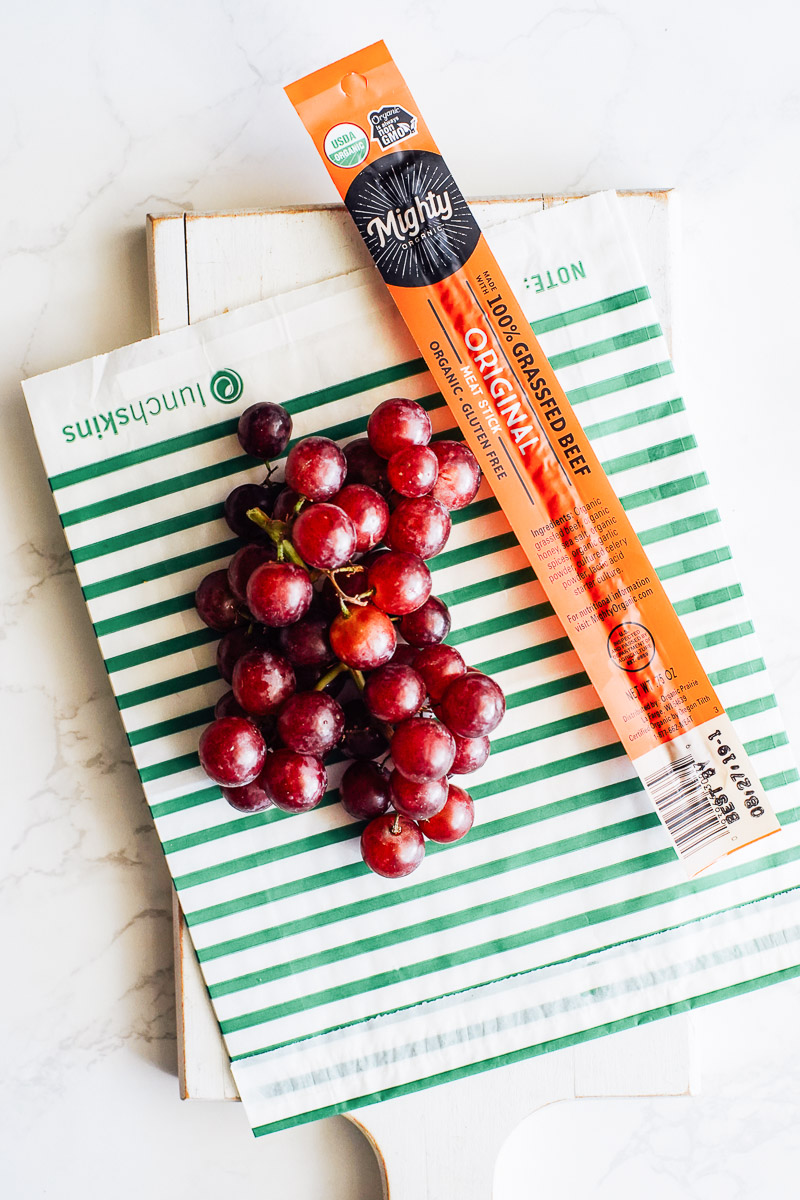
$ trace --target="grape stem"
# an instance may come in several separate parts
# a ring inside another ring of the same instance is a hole
[[[314,686],[313,690],[318,691],[322,691],[335,679],[341,674],[348,669],[345,664],[340,661],[330,669],[317,682]]]
[[[401,831],[400,815],[397,813],[390,828],[390,833],[394,835],[399,835]]]
[[[283,522],[269,518],[260,508],[247,509],[247,517],[252,521],[268,535],[277,547],[279,561],[287,559],[306,570],[313,579],[317,577],[310,569],[297,552],[290,540],[286,539],[287,525]]]
[[[363,692],[366,684],[365,678],[363,674],[360,670],[353,668],[348,668],[352,678],[360,692]]]
[[[359,564],[348,564],[322,572],[329,580],[339,600],[343,615],[348,616],[347,604],[350,603],[366,607],[369,603],[370,599],[374,593],[374,589],[352,596],[341,588],[336,578],[337,574],[351,575],[364,572],[365,568]]]

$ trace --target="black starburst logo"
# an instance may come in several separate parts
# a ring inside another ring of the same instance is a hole
[[[346,195],[345,202],[385,281],[394,286],[418,287],[440,282],[462,267],[473,253],[480,237],[480,230],[441,156],[427,151],[408,150],[395,152],[370,164],[355,178]]]

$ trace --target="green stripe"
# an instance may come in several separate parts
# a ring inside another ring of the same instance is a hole
[[[671,1003],[594,1027],[484,1060],[471,1063],[404,1084],[382,1087],[380,1091],[351,1098],[254,1127],[254,1136],[259,1137],[331,1116],[352,1111],[378,1102],[410,1094],[526,1060],[640,1026],[652,1021],[675,1015],[739,996],[800,976],[800,964]],[[248,1054],[233,1056],[233,1061],[252,1056]]]
[[[662,419],[685,410],[684,400],[680,397],[672,400],[654,405],[589,425],[584,426],[584,431],[591,440],[625,431],[628,429]]]
[[[501,508],[497,500],[492,496],[481,501],[473,502],[464,509],[454,511],[450,514],[452,526],[479,519],[496,512],[500,512]]]
[[[736,599],[741,598],[743,594],[740,584],[734,584],[676,602],[673,607],[676,613],[681,616]]]
[[[492,747],[492,753],[499,754],[526,744],[531,744],[577,730],[589,727],[608,720],[608,716],[603,706],[575,714],[501,738],[495,738]]]
[[[650,293],[648,287],[642,286],[598,301],[531,322],[531,327],[537,336],[611,312],[625,308],[650,299]]]
[[[475,826],[470,835],[472,840],[486,840],[501,832],[509,832],[627,796],[643,790],[638,778],[624,780],[556,801],[534,810],[520,810],[503,819]],[[327,886],[338,881],[338,871],[326,871],[303,879],[290,881],[266,892],[260,891],[188,913],[185,919],[191,925],[206,923],[243,911]],[[422,898],[472,881],[474,871],[484,871],[482,864],[470,869],[396,890],[372,893],[367,899],[342,906],[342,915],[355,917],[365,913],[403,904],[406,900]],[[200,951],[201,961],[208,961],[282,937],[286,931],[291,934],[338,920],[327,915],[338,910],[328,910],[269,929],[261,930],[212,945]]]
[[[543,740],[569,731],[598,723],[606,718],[605,709],[597,708],[587,712],[574,715],[495,741],[492,752],[497,755],[519,744]],[[240,832],[244,827],[239,818],[163,842],[164,853],[175,853]],[[546,691],[553,694],[549,688],[533,687],[511,697],[510,707],[517,707],[541,698],[537,693]],[[326,806],[338,802],[338,791],[332,788],[326,795]],[[558,689],[564,691],[576,686],[574,680],[581,680],[582,676],[576,676],[567,681],[568,686]],[[281,818],[284,814],[275,809],[268,816],[268,821]],[[362,825],[352,825],[352,836],[360,835]],[[159,765],[165,767],[180,760],[176,759]],[[277,857],[285,857],[277,847]],[[163,774],[174,773],[166,770]],[[314,835],[324,839],[324,835]]]
[[[435,558],[435,570],[438,571],[473,560],[478,556],[475,545],[467,545],[449,551],[445,550]],[[483,540],[480,545],[480,557],[487,556],[514,547],[520,547],[514,534],[510,531],[503,534]]]
[[[236,537],[232,539],[205,547],[127,572],[83,587],[83,593],[86,601],[120,591],[221,559],[229,558],[242,543]]]
[[[83,587],[83,593],[87,601],[222,558],[232,554],[240,544],[236,538],[174,557]],[[640,491],[620,498],[623,507],[628,510],[678,495],[707,484],[707,477],[702,473]],[[719,516],[714,513],[706,513],[657,527],[642,534],[640,540],[645,544],[713,523]],[[438,554],[434,569],[438,571],[475,559],[475,548],[471,544]],[[488,555],[519,545],[512,531],[481,542],[481,555]],[[166,614],[158,604],[142,609],[142,620],[150,620]],[[486,506],[485,513],[499,511],[495,500],[490,499],[479,503]],[[122,619],[127,622],[122,628],[139,623],[135,614]],[[171,611],[175,611],[175,601],[168,601]]]
[[[134,465],[235,434],[239,418],[233,417],[205,428],[167,439],[146,447],[114,456],[102,462],[66,471],[51,477],[49,482],[53,491],[68,486]],[[285,402],[284,407],[293,414],[349,396],[355,395],[426,371],[427,367],[422,357],[414,360],[362,376],[350,381],[312,392]]]
[[[710,632],[690,639],[695,650],[700,650],[753,634],[755,630],[751,622],[747,621],[719,630]]]
[[[632,469],[660,461],[696,448],[697,444],[695,438],[690,435],[681,438],[661,443],[605,461],[601,464],[607,475],[614,475]]]
[[[473,904],[425,921],[416,921],[410,925],[391,928],[392,945],[397,945],[479,920],[508,913],[536,902],[596,883],[601,872],[593,870],[582,875],[568,877],[543,886],[539,885],[479,904]],[[458,886],[501,875],[639,832],[658,823],[656,814],[648,814],[647,818],[637,817],[599,829],[591,830],[521,852],[503,859],[481,863],[478,867],[460,873],[452,883]],[[210,985],[209,992],[213,998],[229,994],[321,966],[385,948],[387,932],[383,931],[344,945],[332,945],[321,950]],[[363,902],[316,914],[317,921],[305,919],[269,931],[273,940],[292,936],[309,928],[315,928],[324,914],[326,924],[348,919],[376,909],[379,905]],[[671,850],[657,851],[655,857],[664,862],[675,856]],[[409,888],[399,893],[403,900],[409,899]],[[615,872],[612,866],[611,877],[627,874],[625,870]],[[209,961],[205,950],[200,956],[201,961]],[[253,1014],[232,1021],[249,1020]],[[432,961],[443,961],[441,955]],[[482,950],[492,943],[483,943]],[[613,866],[627,866],[625,862]]]
[[[649,365],[575,389],[566,392],[567,398],[573,406],[637,386],[669,375],[675,372],[670,359],[662,362]]]
[[[157,603],[137,608],[132,611],[94,623],[94,630],[98,638],[190,609],[194,606],[195,592],[188,592]]]
[[[469,641],[512,629],[554,615],[549,602],[543,602],[493,618],[472,624],[457,630],[451,631],[448,637],[449,644],[456,646]]]
[[[191,752],[171,759],[165,762],[139,768],[139,774],[143,783],[149,782],[191,769],[199,768],[200,764],[197,752]]]
[[[729,707],[726,711],[730,719],[734,721],[765,712],[777,707],[777,701],[774,695],[767,695],[753,700]],[[762,783],[767,784],[762,779]]]
[[[476,668],[487,674],[495,675],[504,671],[531,664],[546,658],[569,652],[573,649],[571,643],[567,637],[563,637],[523,650],[518,650],[483,662]]]
[[[704,486],[708,486],[708,479],[703,471],[697,474],[666,482],[623,497],[619,497],[621,503],[626,511],[662,500],[669,499]]]
[[[61,514],[62,524],[67,527],[111,513],[221,479],[240,474],[249,468],[263,466],[262,460],[242,454],[177,475],[70,510]],[[326,435],[335,440],[351,436],[366,429],[368,417],[364,416],[330,427],[325,431]],[[438,393],[428,398],[430,408],[444,407]],[[289,448],[301,439],[297,438],[289,444]]]
[[[317,849],[349,840],[360,834],[362,828],[350,823],[303,838],[249,854],[223,863],[217,864],[180,876],[175,876],[175,886],[180,890],[256,868],[265,867],[272,863],[301,854],[309,853]],[[360,862],[358,874],[363,873],[369,869]],[[164,842],[165,853],[171,853],[169,842]]]
[[[511,775],[502,780],[471,789],[471,794],[476,798],[498,790],[509,790],[580,769],[624,755],[624,749],[618,743],[610,746],[603,746]],[[175,885],[179,890],[201,885],[211,881],[265,865],[276,855],[284,857],[284,847],[277,847],[216,864],[182,875],[175,875]],[[337,841],[353,836],[354,825],[349,825],[340,830],[327,831],[312,836],[323,846],[326,838]],[[358,865],[366,871],[364,863]]]
[[[777,733],[768,735],[743,744],[748,755],[755,755],[773,750],[788,745],[788,737],[785,732],[781,731]]]
[[[685,517],[642,531],[638,536],[643,546],[674,537],[719,523],[721,519],[717,509]]]
[[[194,792],[151,805],[151,813],[154,819],[158,819],[182,811],[220,800],[222,796],[219,788],[215,786],[204,788]]]
[[[243,454],[235,457],[139,487],[62,513],[61,519],[64,526],[68,527],[139,504],[239,473],[259,465],[259,460]]]
[[[531,567],[526,567],[522,569],[497,576],[468,585],[450,592],[441,594],[439,598],[450,607],[478,599],[501,592],[507,592],[517,587],[536,582],[536,576]]]
[[[72,555],[76,563],[92,560],[214,521],[224,520],[224,504],[218,503],[200,509],[175,514],[168,519],[153,523],[73,550]]]
[[[121,710],[185,691],[219,680],[219,674],[216,667],[210,667],[122,694],[117,697],[117,705]]]
[[[73,549],[73,557],[76,563],[96,559],[208,523],[224,520],[224,504],[218,503],[195,510],[181,512],[169,518]],[[604,463],[604,468],[609,475],[657,461],[696,447],[693,436],[649,447]],[[451,514],[452,525],[474,521],[501,510],[498,502],[493,496]],[[359,418],[328,429],[327,434],[336,441],[366,429],[366,418]],[[163,483],[172,491],[180,490],[184,485],[180,479]],[[239,471],[242,458],[230,460],[232,474]],[[119,507],[126,507],[132,492],[116,498],[125,502]],[[193,478],[186,486],[193,486],[198,481]],[[138,489],[137,495],[147,489]]]
[[[128,733],[128,738],[131,746],[135,746],[208,724],[214,719],[214,706],[190,712],[186,714],[134,730]]]
[[[201,630],[148,647],[144,647],[126,654],[116,655],[106,660],[108,672],[119,671],[214,640],[218,635],[211,630]],[[536,577],[530,567],[452,590],[441,597],[447,605],[460,604],[535,581]],[[722,562],[731,558],[728,546],[723,547],[661,566],[657,571],[657,576],[664,580]],[[480,637],[524,624],[523,619],[515,612],[453,632],[449,640],[454,647],[472,637]],[[554,616],[552,607],[546,602],[523,611],[529,613],[528,619],[535,620]],[[490,542],[484,542],[482,551],[492,553]],[[701,608],[707,606],[702,598],[693,598]],[[691,600],[678,602],[683,605],[691,604]],[[721,636],[717,640],[724,641],[727,637]]]
[[[663,332],[659,324],[654,324],[612,336],[575,349],[551,356],[549,362],[554,370],[570,367],[620,350],[629,348],[663,336]]]
[[[110,674],[176,654],[206,644],[219,641],[220,633],[204,626],[202,629],[181,635],[124,653],[106,658],[106,669]]]
[[[759,673],[766,670],[766,665],[762,657],[744,663],[736,664],[708,674],[712,685],[717,686]]]
[[[657,575],[662,581],[687,574],[731,559],[731,550],[725,546],[679,560],[656,568]]]
[[[796,768],[792,768],[773,775],[762,777],[761,782],[766,791],[779,788],[800,781],[800,773]],[[787,823],[791,823],[785,815],[781,818]],[[796,816],[792,816],[792,820],[800,819]]]
[[[450,968],[529,945],[654,908],[694,893],[706,891],[762,870],[764,861],[756,861],[726,871],[575,914],[533,929],[526,930],[424,960],[404,968],[397,968],[316,992],[278,1005],[274,1005],[221,1022],[221,1030],[225,1034],[252,1027],[257,1024],[391,985],[403,980],[437,972],[444,966]],[[603,880],[628,876],[674,860],[674,851],[667,849],[623,861],[601,870],[594,870],[566,879],[557,880],[514,898],[528,903],[535,897],[539,902],[570,891],[592,886]],[[782,857],[788,862],[800,859],[800,847],[793,847],[782,855],[771,856],[770,863]],[[420,925],[411,926],[409,937],[414,937]],[[393,930],[393,938],[402,931]]]

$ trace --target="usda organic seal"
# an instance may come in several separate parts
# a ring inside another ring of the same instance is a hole
[[[360,164],[366,159],[369,148],[369,140],[365,131],[357,125],[350,123],[336,124],[327,134],[324,143],[324,150],[327,157],[332,164],[341,168],[354,168]]]

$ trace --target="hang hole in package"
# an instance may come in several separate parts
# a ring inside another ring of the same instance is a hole
[[[755,771],[586,436],[383,42],[379,42],[303,78],[286,89],[403,317],[575,649],[690,876],[694,876],[724,856],[781,828]]]

